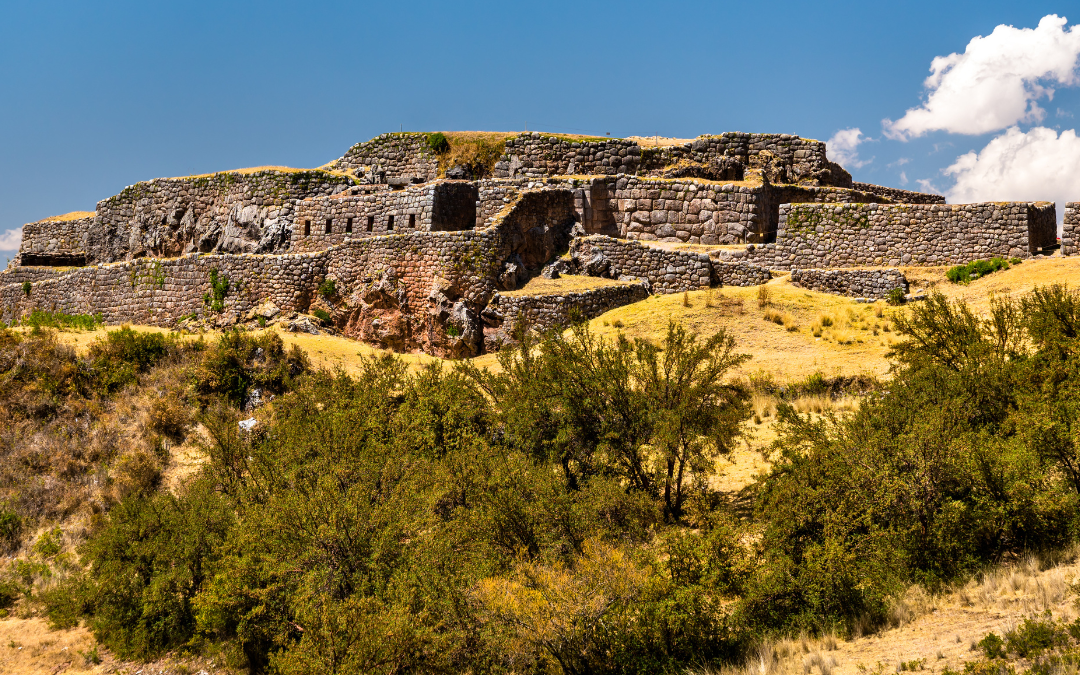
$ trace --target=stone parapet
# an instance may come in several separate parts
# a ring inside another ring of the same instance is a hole
[[[945,196],[911,191],[859,182],[853,182],[852,187],[856,190],[871,193],[887,198],[894,203],[935,204],[946,204]]]
[[[585,274],[610,278],[638,278],[647,280],[655,293],[673,293],[706,288],[710,287],[713,272],[710,257],[703,253],[668,250],[651,247],[634,241],[620,240],[601,235],[575,238],[569,248],[577,268]]]
[[[573,292],[532,295],[504,295],[497,292],[481,315],[484,325],[485,343],[489,351],[497,349],[501,344],[512,343],[519,327],[538,332],[569,326],[576,311],[583,319],[592,319],[612,309],[645,299],[650,295],[645,283],[637,282]]]
[[[791,274],[791,282],[806,289],[843,296],[882,299],[895,289],[899,289],[906,294],[909,289],[908,281],[902,272],[896,269],[856,269],[834,270],[810,269],[792,269]]]
[[[712,284],[718,286],[731,286],[744,287],[757,286],[767,283],[772,277],[770,270],[755,264],[743,262],[735,262],[712,260]]]
[[[438,159],[428,142],[429,134],[421,132],[385,133],[365,142],[354,145],[339,159],[331,163],[331,168],[365,178],[373,182],[404,184],[426,182],[437,179]]]
[[[739,254],[725,254],[731,258],[741,259],[775,269],[958,264],[995,256],[1028,258],[1056,242],[1055,204],[1047,202],[993,202],[961,205],[879,204],[785,204],[780,207],[780,222],[775,243],[749,247]]]

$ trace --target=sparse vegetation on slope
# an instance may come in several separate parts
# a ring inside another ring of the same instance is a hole
[[[893,626],[913,615],[912,584],[931,594],[953,592],[996,561],[1068,548],[1077,538],[1077,459],[1071,411],[1080,404],[1080,294],[1052,286],[1018,299],[997,301],[985,319],[939,295],[894,313],[893,375],[887,387],[817,374],[780,384],[761,374],[744,384],[730,377],[743,362],[738,342],[723,332],[705,340],[673,324],[659,340],[604,338],[585,326],[501,352],[499,372],[432,366],[412,372],[394,356],[364,359],[356,376],[308,369],[304,355],[286,351],[275,333],[229,333],[214,343],[115,331],[81,357],[50,334],[4,334],[0,403],[23,427],[13,438],[25,457],[90,410],[99,428],[125,404],[147,411],[143,431],[74,471],[115,477],[87,490],[80,535],[70,515],[24,499],[38,482],[8,483],[17,561],[1,576],[20,615],[44,610],[57,626],[84,621],[113,654],[150,660],[169,650],[218,654],[230,667],[283,672],[650,672],[729,667],[756,653],[755,647],[804,632],[823,641],[804,672],[838,668],[827,642]],[[717,490],[716,471],[758,424],[755,415],[778,433],[763,474],[734,501]],[[177,445],[197,429],[207,456],[204,465],[166,492],[159,484]],[[731,302],[703,292],[671,299],[686,311]],[[772,287],[764,307],[744,312],[781,311],[787,297]],[[59,441],[42,466],[51,469],[70,449]],[[903,657],[904,670],[921,670],[925,654]],[[880,320],[870,305],[855,314],[859,322]]]

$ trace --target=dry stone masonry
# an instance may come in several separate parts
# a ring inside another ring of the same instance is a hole
[[[845,296],[878,299],[886,298],[891,291],[898,288],[906,295],[909,288],[907,279],[899,269],[847,269],[843,270],[793,269],[790,278],[792,283],[810,290]]]
[[[774,270],[792,270],[793,280],[811,290],[874,298],[907,284],[899,270],[852,268],[953,264],[996,255],[1026,257],[1051,253],[1057,245],[1054,206],[1043,201],[948,205],[938,196],[855,182],[843,168],[828,159],[824,143],[791,135],[732,133],[701,136],[686,144],[655,148],[624,139],[569,138],[527,132],[508,139],[492,178],[476,181],[439,179],[437,146],[427,133],[386,134],[352,147],[339,159],[317,170],[266,168],[142,182],[98,203],[96,212],[71,214],[25,225],[20,253],[0,278],[0,318],[10,323],[34,309],[100,314],[109,323],[233,325],[260,317],[317,327],[299,314],[323,309],[342,333],[398,351],[418,350],[449,357],[472,356],[513,338],[520,320],[540,329],[564,325],[575,310],[588,318],[651,293],[672,293],[723,285],[758,285],[768,282]],[[538,275],[582,274],[620,280],[621,284],[576,293],[512,294]],[[1061,250],[1072,255],[1080,244],[1080,202],[1067,204]]]
[[[1080,202],[1068,202],[1065,206],[1061,239],[1061,250],[1064,255],[1076,255],[1080,246]]]
[[[1056,241],[1055,204],[1047,202],[995,202],[963,205],[889,204],[786,204],[780,207],[780,224],[775,243],[748,248],[731,256],[776,269],[957,264],[995,256],[1028,258],[1053,246]]]
[[[623,284],[573,292],[533,295],[507,295],[496,293],[482,314],[484,324],[485,342],[487,350],[497,350],[500,345],[513,342],[519,328],[540,332],[569,326],[576,312],[582,319],[592,319],[612,309],[643,300],[649,296],[648,284],[641,282],[630,282]]]

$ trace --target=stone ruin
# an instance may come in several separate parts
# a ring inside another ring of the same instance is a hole
[[[627,139],[579,139],[530,132],[505,138],[505,152],[485,177],[470,165],[448,166],[425,133],[385,134],[352,147],[339,159],[315,170],[259,169],[146,181],[98,203],[96,209],[24,225],[20,253],[0,276],[0,319],[11,323],[34,309],[101,315],[105,322],[178,326],[280,323],[293,330],[331,329],[389,349],[464,358],[496,349],[525,324],[540,329],[564,325],[574,313],[590,318],[653,293],[672,293],[725,285],[750,286],[767,282],[775,271],[791,271],[792,281],[812,290],[879,298],[908,284],[898,266],[957,264],[993,256],[1029,258],[1058,248],[1055,207],[1046,201],[950,205],[940,196],[854,182],[848,172],[827,157],[825,143],[790,135],[734,133],[702,136],[684,145],[645,147]],[[591,275],[623,282],[577,293],[525,294],[514,292],[537,275],[552,278],[567,274]],[[1067,205],[1060,251],[1074,254],[1080,222],[1080,204]]]

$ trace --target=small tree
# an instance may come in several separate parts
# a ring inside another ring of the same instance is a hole
[[[672,321],[662,347],[643,340],[635,341],[636,367],[634,373],[636,385],[644,395],[646,407],[642,412],[650,417],[650,443],[656,450],[663,469],[662,481],[665,516],[670,519],[680,519],[686,494],[684,487],[688,473],[698,477],[712,475],[717,457],[730,453],[734,442],[740,434],[740,423],[749,416],[749,394],[740,385],[724,383],[724,379],[730,370],[750,359],[748,355],[735,353],[735,341],[722,330],[702,342]]]

